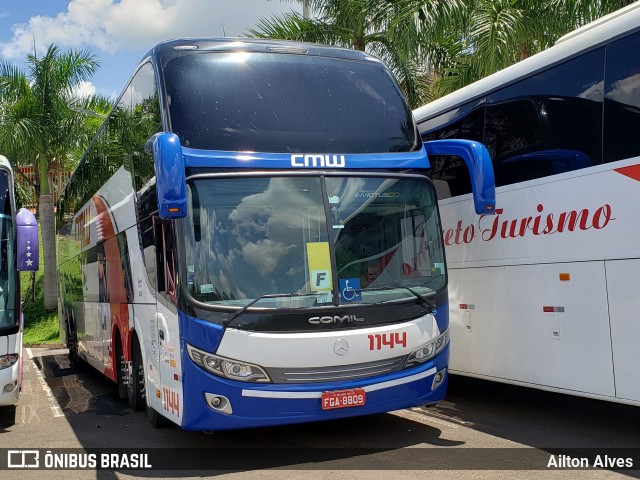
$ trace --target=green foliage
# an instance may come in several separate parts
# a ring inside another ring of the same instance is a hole
[[[438,52],[440,62],[431,64],[435,80],[434,90],[440,95],[449,93],[549,48],[562,36],[577,28],[625,6],[634,0],[465,0],[465,5],[446,30],[438,29],[441,34],[433,38],[434,43],[429,47]]]
[[[254,37],[309,41],[364,50],[379,57],[390,67],[411,106],[416,107],[460,88],[548,48],[563,35],[606,14],[630,4],[634,0],[308,0],[313,12],[312,19],[305,19],[295,13],[274,16],[269,19],[262,19],[249,34]]]
[[[58,316],[57,311],[47,312],[44,306],[44,272],[42,267],[36,272],[20,272],[21,284],[21,294],[23,309],[23,313],[25,321],[24,340],[24,345],[53,344],[60,343]],[[35,300],[32,299],[32,279],[35,278]],[[43,248],[41,241],[39,253],[41,260],[43,253]]]
[[[51,185],[50,178],[57,173],[67,173],[73,152],[87,145],[85,115],[78,113],[74,91],[80,82],[90,79],[99,66],[98,57],[86,49],[63,51],[52,43],[42,56],[35,52],[27,55],[25,71],[8,62],[0,61],[0,150],[16,165],[33,165],[36,169],[35,194],[38,198],[39,225],[41,229],[43,242],[46,246],[42,264],[45,271],[44,296],[45,307],[50,311],[56,309],[56,290],[54,270],[56,263],[55,240],[52,195],[55,191],[55,185]]]

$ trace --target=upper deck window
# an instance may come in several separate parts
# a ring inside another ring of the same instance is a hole
[[[411,112],[390,74],[382,65],[372,61],[358,61],[305,55],[235,52],[206,52],[178,56],[166,62],[163,71],[171,129],[179,136],[183,146],[192,148],[231,151],[250,151],[280,153],[376,153],[412,151],[420,145]]]

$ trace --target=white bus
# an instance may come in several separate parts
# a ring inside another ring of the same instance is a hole
[[[23,326],[20,297],[20,280],[19,271],[33,271],[38,269],[38,237],[36,220],[33,214],[24,208],[16,213],[13,171],[7,159],[0,155],[0,408],[15,406],[18,401],[21,387],[23,358],[22,352]]]
[[[640,406],[640,281],[640,216],[637,209],[640,201],[640,4],[636,3],[563,37],[554,47],[413,111],[424,141],[454,137],[483,142],[491,153],[496,179],[498,208],[494,217],[474,217],[468,173],[462,161],[452,156],[430,156],[441,209],[450,283],[451,327],[451,373]]]

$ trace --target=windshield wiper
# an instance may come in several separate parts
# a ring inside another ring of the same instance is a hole
[[[360,291],[381,291],[401,289],[406,289],[416,297],[422,304],[426,306],[429,310],[434,311],[436,310],[436,304],[432,301],[408,287],[404,286],[382,286],[378,287],[361,288]],[[396,301],[394,300],[388,300],[384,301],[376,302],[376,304],[383,304],[392,301]]]
[[[266,294],[258,297],[245,305],[241,308],[229,314],[223,321],[223,326],[228,327],[232,321],[243,313],[249,308],[254,305],[261,300],[266,299],[273,298],[277,298],[306,296],[317,295],[317,293],[300,293],[290,292],[292,293],[270,294]]]

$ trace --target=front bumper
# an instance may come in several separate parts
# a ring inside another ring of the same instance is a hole
[[[418,367],[380,376],[361,379],[357,381],[307,384],[261,384],[237,382],[223,379],[208,373],[189,360],[184,362],[184,403],[182,427],[189,430],[223,430],[288,424],[326,420],[380,413],[433,403],[443,399],[446,392],[448,377],[447,370],[449,351],[448,345],[438,356]],[[321,397],[323,392],[344,390],[362,388],[366,393],[366,403],[362,406],[325,410],[321,409]],[[209,405],[210,399],[217,396],[226,399],[228,408],[216,409]],[[438,373],[445,375],[439,383],[433,381]]]

